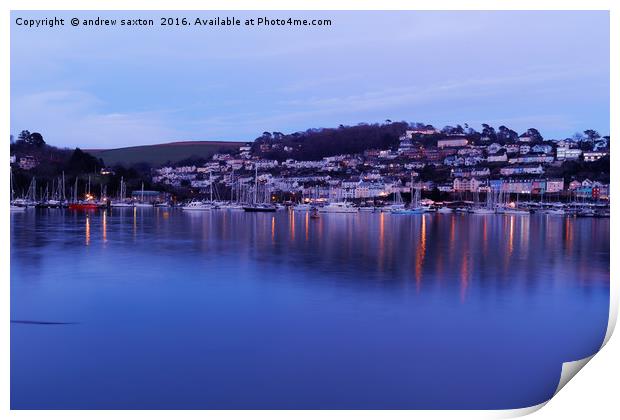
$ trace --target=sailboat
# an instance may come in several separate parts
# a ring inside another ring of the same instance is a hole
[[[254,192],[253,203],[250,204],[243,207],[243,210],[247,212],[276,212],[276,207],[268,204],[264,202],[265,203],[258,203],[258,168],[255,164],[255,181]]]
[[[448,214],[453,213],[453,209],[445,205],[443,206],[442,206],[437,209],[437,213]]]
[[[68,208],[72,210],[94,210],[98,208],[98,205],[94,201],[91,196],[89,191],[90,189],[90,179],[89,177],[88,191],[85,195],[85,200],[78,200],[78,179],[76,176],[75,184],[73,192],[73,201],[69,204]]]
[[[530,212],[527,210],[523,209],[519,207],[519,196],[517,193],[517,199],[516,204],[512,207],[506,207],[503,212],[504,214],[515,215],[525,215],[529,216]]]
[[[36,196],[36,180],[34,176],[31,180],[28,190],[25,197],[16,199],[13,200],[13,204],[20,207],[32,207],[37,205]]]
[[[153,206],[153,204],[144,202],[144,183],[142,183],[141,186],[141,197],[139,202],[136,202],[134,203],[135,207],[141,207],[152,208]]]
[[[13,212],[20,212],[25,211],[26,207],[14,205],[14,190],[12,176],[12,169],[10,172],[10,184],[11,192],[10,211]]]
[[[392,211],[392,214],[398,214],[402,215],[413,214],[421,214],[425,213],[427,209],[421,205],[421,188],[414,186],[413,177],[412,173],[411,180],[411,195],[412,199],[409,208],[398,209]]]
[[[404,204],[400,191],[395,191],[394,196],[392,204],[385,206],[381,209],[381,211],[386,212],[393,212],[406,209],[405,208],[405,202]]]
[[[119,195],[118,201],[115,201],[110,204],[111,207],[121,208],[134,207],[133,203],[128,202],[125,200],[126,188],[123,177],[121,177]]]
[[[486,205],[483,207],[475,207],[472,211],[473,214],[480,215],[486,215],[495,214],[495,212],[492,195],[490,191],[486,193]]]

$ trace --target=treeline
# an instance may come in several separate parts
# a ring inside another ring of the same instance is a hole
[[[435,146],[437,140],[451,136],[462,136],[476,145],[487,145],[493,143],[505,144],[517,142],[521,136],[529,138],[529,144],[539,144],[546,141],[537,128],[530,128],[520,133],[502,124],[497,128],[485,123],[479,131],[466,124],[448,125],[440,129],[424,123],[397,122],[387,121],[382,124],[371,124],[363,123],[353,126],[341,125],[337,128],[321,128],[286,134],[279,132],[265,132],[252,143],[252,153],[267,159],[285,160],[290,158],[298,160],[319,160],[324,157],[345,154],[361,153],[370,149],[394,149],[398,146],[400,137],[408,130],[427,130],[433,134],[416,134],[413,139],[415,143],[427,147]],[[591,150],[596,141],[603,139],[609,141],[609,136],[602,137],[596,130],[589,129],[575,134],[566,140],[577,142],[582,150]]]
[[[277,132],[265,132],[255,140],[252,146],[252,153],[270,159],[284,160],[290,158],[301,160],[319,160],[324,157],[342,154],[362,153],[366,149],[387,149],[398,146],[399,138],[410,125],[405,122],[388,122],[384,124],[369,124],[363,123],[353,126],[345,126],[341,125],[337,128],[328,128],[310,129],[305,131],[288,134]]]
[[[122,167],[115,168],[114,174],[102,175],[100,170],[105,167],[104,161],[93,156],[79,148],[72,149],[55,147],[47,144],[40,133],[31,133],[24,129],[15,141],[11,136],[10,152],[16,159],[16,164],[12,167],[13,188],[17,195],[22,195],[28,188],[34,176],[37,182],[37,194],[41,194],[46,189],[52,194],[52,188],[56,189],[64,174],[66,195],[68,195],[77,178],[80,192],[85,190],[88,181],[90,177],[91,191],[98,192],[105,184],[109,194],[116,191],[120,182],[120,177],[124,176],[140,186],[143,175],[133,168],[126,169]],[[27,170],[19,169],[19,159],[25,157],[33,157],[37,163],[34,168]]]

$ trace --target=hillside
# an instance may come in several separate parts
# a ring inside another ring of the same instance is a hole
[[[245,142],[207,141],[182,141],[160,144],[139,146],[111,149],[91,149],[85,151],[97,158],[102,158],[106,165],[111,166],[118,164],[127,166],[138,163],[145,162],[155,166],[162,165],[168,162],[175,162],[189,158],[202,158],[209,159],[213,154],[227,152],[236,151]]]
[[[387,149],[398,146],[399,138],[409,126],[404,122],[390,122],[385,124],[369,124],[363,123],[353,126],[340,126],[336,128],[327,128],[311,129],[286,135],[278,132],[271,133],[267,132],[253,142],[253,153],[263,157],[281,160],[288,158],[300,160],[317,160],[327,156],[332,156],[341,154],[360,153],[369,149]]]

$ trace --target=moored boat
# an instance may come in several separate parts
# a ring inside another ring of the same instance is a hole
[[[181,207],[183,210],[188,211],[210,211],[215,209],[215,205],[214,207],[211,203],[205,203],[201,201],[192,201],[186,205]]]
[[[350,203],[346,202],[334,202],[322,207],[320,207],[319,210],[320,213],[357,213],[359,210]]]
[[[243,210],[247,212],[274,212],[276,211],[276,207],[271,205],[265,204],[257,204],[255,205],[251,205],[245,206],[244,205]]]

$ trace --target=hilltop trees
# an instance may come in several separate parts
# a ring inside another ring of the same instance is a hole
[[[531,141],[535,143],[542,142],[543,138],[539,131],[535,128],[530,128],[521,136],[526,136],[530,137]]]
[[[497,140],[502,144],[513,142],[517,141],[518,137],[518,133],[515,131],[503,125],[498,128],[500,129],[499,130],[497,136]]]
[[[27,130],[22,130],[18,136],[18,138],[17,142],[20,143],[18,142],[26,143],[26,141],[30,136],[31,133]]]
[[[593,142],[601,138],[600,134],[595,130],[591,129],[587,129],[589,130],[585,130],[584,133],[587,138],[590,142]]]
[[[41,134],[37,132],[32,133],[27,130],[22,130],[18,136],[18,140],[17,140],[16,144],[23,144],[32,146],[37,147],[41,147],[46,144]]]
[[[96,172],[105,165],[102,160],[98,159],[91,155],[87,153],[82,151],[80,148],[76,148],[67,162],[65,166],[66,172],[72,174],[87,173]]]
[[[483,128],[481,133],[482,137],[486,137],[489,141],[493,142],[497,141],[497,134],[494,128],[491,126],[483,122],[482,126]]]
[[[405,122],[390,122],[383,124],[369,124],[363,123],[353,126],[347,126],[341,125],[337,128],[331,128],[309,129],[303,132],[298,132],[286,135],[278,132],[273,133],[265,132],[254,141],[252,152],[267,158],[281,160],[292,158],[300,160],[318,160],[324,157],[341,154],[360,153],[369,149],[389,149],[398,145],[399,138],[410,125]]]

